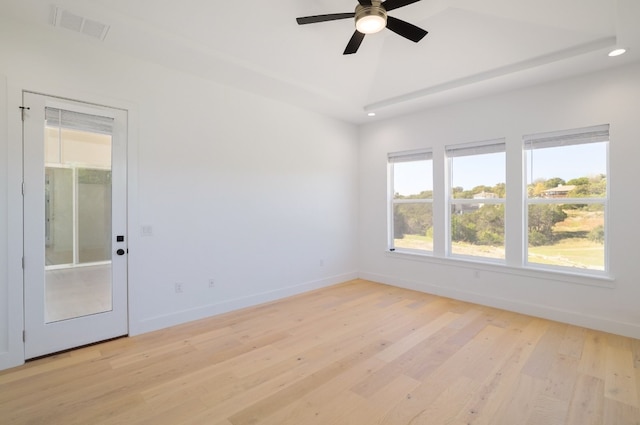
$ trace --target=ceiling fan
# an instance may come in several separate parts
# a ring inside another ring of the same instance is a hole
[[[297,18],[297,24],[302,25],[351,18],[355,18],[355,22],[356,30],[347,45],[343,54],[346,55],[356,53],[362,42],[366,34],[372,34],[380,31],[386,27],[397,34],[417,43],[428,33],[427,31],[407,22],[387,15],[388,12],[411,4],[421,0],[387,0],[383,2],[379,0],[359,0],[355,12],[318,15]]]

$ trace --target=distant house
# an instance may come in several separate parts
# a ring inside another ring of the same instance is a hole
[[[489,192],[483,191],[473,195],[473,199],[496,199],[499,197],[494,193]],[[480,203],[479,205],[478,203],[478,208],[482,208],[485,204],[484,203]]]
[[[494,193],[483,191],[473,195],[473,199],[495,199],[499,197]]]
[[[481,207],[477,204],[455,204],[453,205],[452,206],[452,213],[455,214],[462,215],[460,214],[470,213],[475,211],[479,209]]]
[[[563,198],[568,197],[568,193],[575,189],[576,185],[566,185],[560,184],[554,188],[548,189],[542,192],[542,196],[545,198]]]
[[[481,208],[486,204],[482,203],[463,203],[461,204],[456,204],[452,206],[453,208],[452,210],[453,214],[463,214],[473,212]],[[492,199],[497,199],[498,197],[496,194],[489,192],[484,191],[473,195],[473,200]]]

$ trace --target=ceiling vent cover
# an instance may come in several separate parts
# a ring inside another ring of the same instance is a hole
[[[109,26],[100,22],[88,19],[63,9],[58,6],[54,6],[52,16],[52,25],[56,27],[63,28],[86,35],[87,36],[104,41],[110,28]]]

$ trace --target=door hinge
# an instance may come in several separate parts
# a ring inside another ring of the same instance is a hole
[[[21,109],[21,116],[23,122],[25,119],[25,110],[30,110],[30,107],[20,106],[19,107],[20,111]]]
[[[27,331],[23,330],[22,335],[23,342],[26,342],[26,332]]]
[[[25,267],[25,260],[23,256],[22,258],[22,267],[23,271]]]
[[[22,182],[21,187],[22,194],[24,197],[25,191],[25,184],[26,183]]]

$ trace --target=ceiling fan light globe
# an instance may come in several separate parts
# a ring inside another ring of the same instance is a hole
[[[357,4],[355,12],[355,25],[357,31],[363,34],[371,34],[379,32],[386,27],[387,21],[387,16],[386,11],[379,0],[371,0],[371,5],[365,5]]]
[[[371,34],[376,33],[380,31],[386,27],[386,21],[385,17],[377,15],[367,15],[360,18],[356,21],[356,29],[360,32],[364,34]]]

